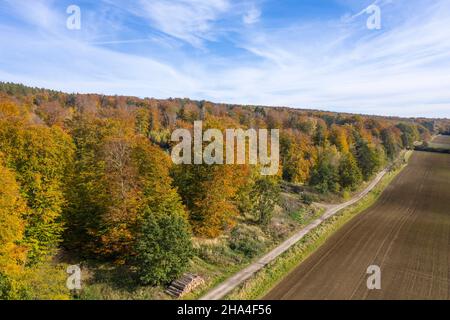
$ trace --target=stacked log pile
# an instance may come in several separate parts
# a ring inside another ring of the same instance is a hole
[[[175,298],[179,298],[191,292],[196,288],[204,283],[204,279],[197,275],[189,273],[185,273],[180,279],[174,280],[166,290],[166,293]]]

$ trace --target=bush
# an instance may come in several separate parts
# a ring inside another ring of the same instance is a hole
[[[20,288],[22,297],[21,299],[36,300],[67,300],[71,299],[70,292],[66,285],[68,275],[66,272],[67,265],[63,264],[56,264],[52,262],[50,257],[46,257],[45,260],[32,268],[26,269],[23,275],[17,280],[21,284]]]
[[[0,300],[9,300],[11,295],[12,288],[10,279],[6,276],[4,274],[0,273]]]
[[[230,247],[233,250],[242,254],[248,258],[253,258],[266,249],[270,241],[259,227],[255,226],[239,225],[231,232]]]
[[[244,258],[237,252],[232,250],[229,245],[228,241],[221,241],[216,244],[202,244],[198,246],[195,250],[195,254],[205,262],[223,267],[227,267],[242,263]]]
[[[9,277],[1,273],[0,274],[0,300],[69,300],[71,297],[70,293],[66,286],[67,275],[65,265],[61,264],[54,264],[47,256],[44,261],[35,265],[31,268],[26,268],[22,273]]]
[[[317,196],[312,195],[307,193],[303,193],[302,196],[302,202],[307,205],[311,205],[313,202],[317,201]]]

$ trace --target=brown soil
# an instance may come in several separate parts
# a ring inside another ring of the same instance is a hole
[[[373,206],[353,219],[332,236],[327,242],[276,286],[265,298],[277,300],[328,299],[450,299],[450,155],[424,152],[414,152],[409,165],[392,183]],[[366,272],[370,265],[378,265],[381,269],[381,290],[368,290],[366,283],[369,276]],[[439,143],[450,143],[450,137],[439,137]]]

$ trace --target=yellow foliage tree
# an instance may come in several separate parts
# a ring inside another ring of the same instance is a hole
[[[346,153],[350,151],[349,143],[347,138],[348,134],[347,130],[343,127],[341,126],[333,125],[331,128],[330,139],[331,141],[341,152]]]
[[[19,187],[15,179],[13,172],[6,168],[0,163],[0,247],[0,273],[7,275],[14,275],[20,272],[25,261],[26,252],[25,248],[18,243],[23,239],[25,224],[22,218],[25,214],[27,210],[26,205],[20,194]]]

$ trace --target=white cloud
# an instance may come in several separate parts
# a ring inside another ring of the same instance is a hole
[[[242,28],[242,16],[255,5],[247,3],[235,11],[231,1],[213,0],[140,1],[140,6],[123,1],[125,10],[141,17],[169,38],[176,38],[198,47],[207,46],[206,40],[215,39],[221,31],[217,26],[217,22],[232,11],[236,20],[231,32],[225,36],[238,48],[246,50],[246,55],[213,54],[208,50],[187,49],[180,46],[163,46],[155,41],[145,47],[146,34],[138,40],[120,38],[121,25],[115,26],[113,38],[103,38],[95,43],[74,37],[64,28],[65,16],[52,9],[52,0],[32,2],[22,1],[10,1],[11,7],[9,14],[14,15],[35,28],[23,30],[0,22],[0,37],[8,40],[8,50],[0,50],[0,80],[12,81],[69,91],[121,94],[166,98],[172,96],[235,103],[273,105],[395,115],[450,116],[450,61],[447,56],[450,51],[450,2],[439,0],[427,5],[415,2],[406,9],[400,1],[383,8],[384,30],[371,32],[365,28],[365,15],[345,23],[338,20],[307,23],[301,21],[279,28],[265,28],[263,23],[254,25],[250,28]],[[144,49],[137,53],[132,50],[117,52],[112,49],[116,43],[121,43],[120,49],[135,45],[142,45]],[[99,23],[89,35],[96,33],[103,24]],[[20,5],[25,5],[27,12],[20,12]]]
[[[243,17],[243,22],[246,24],[250,25],[259,22],[261,15],[261,10],[255,7],[252,7]]]
[[[450,61],[447,56],[450,51],[450,2],[438,1],[433,4],[415,8],[415,15],[410,16],[397,7],[395,13],[398,20],[388,28],[379,32],[366,30],[364,18],[349,25],[335,23],[291,26],[282,30],[271,30],[251,31],[239,45],[253,54],[263,58],[262,62],[252,67],[235,65],[228,65],[225,71],[217,75],[219,79],[211,89],[212,93],[222,101],[339,110],[395,115],[450,116]],[[221,87],[234,89],[220,92]]]
[[[58,15],[55,11],[51,9],[52,3],[53,5],[53,0],[36,0],[32,1],[24,0],[5,0],[6,4],[11,11],[12,15],[19,17],[25,21],[31,26],[39,28],[44,29],[48,32],[52,32],[59,23],[60,25],[60,19],[58,19]],[[65,19],[61,21],[65,23]]]
[[[175,68],[151,59],[112,51],[65,39],[64,41],[46,42],[32,42],[35,61],[40,62],[32,65],[28,64],[21,65],[23,61],[18,61],[14,73],[3,72],[5,77],[0,80],[20,82],[34,86],[45,87],[71,92],[118,94],[141,96],[143,92],[151,92],[157,97],[183,96],[186,92],[193,93],[198,85],[197,80],[178,72]],[[26,35],[16,35],[15,39],[9,42],[9,46],[15,55],[9,59],[28,55],[26,49],[21,46],[22,41],[27,41]],[[48,51],[52,51],[52,57],[48,57]],[[4,36],[1,30],[0,35]]]
[[[34,86],[52,88],[64,91],[73,92],[116,94],[123,94],[141,96],[143,92],[151,92],[157,97],[181,96],[185,93],[195,93],[195,87],[200,86],[195,79],[178,71],[176,67],[167,64],[150,57],[144,57],[128,53],[118,52],[97,46],[88,41],[80,40],[77,33],[65,29],[66,16],[64,7],[62,13],[52,9],[53,2],[49,0],[38,0],[33,2],[25,1],[9,1],[8,6],[9,11],[33,28],[20,29],[0,23],[0,39],[8,39],[8,50],[0,50],[0,81],[8,81],[19,82]],[[87,30],[95,32],[95,28]]]
[[[187,42],[196,47],[201,47],[204,40],[210,40],[214,38],[214,30],[213,28],[215,21],[231,7],[229,0],[138,0],[139,7],[134,9],[134,13],[140,16],[148,18],[152,26],[169,35]]]

